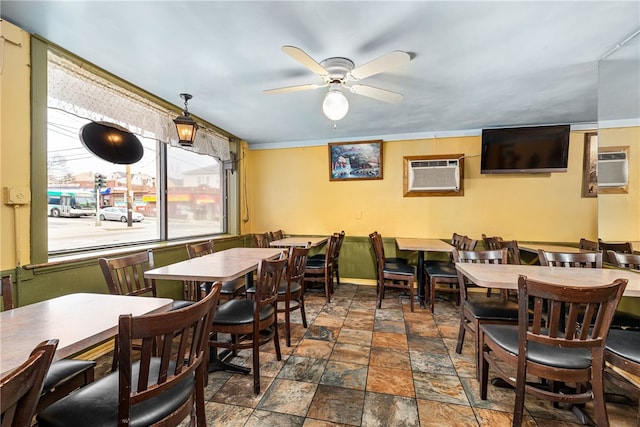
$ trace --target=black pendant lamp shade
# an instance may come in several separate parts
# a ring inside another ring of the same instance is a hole
[[[92,122],[83,126],[80,131],[80,139],[83,145],[91,152],[98,157],[116,164],[132,164],[137,162],[142,158],[144,150],[142,144],[136,136],[124,128],[111,123],[101,122]]]

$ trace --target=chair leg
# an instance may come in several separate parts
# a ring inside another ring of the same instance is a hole
[[[274,345],[276,352],[278,362],[282,359],[281,355],[281,351],[279,341],[279,337],[277,321],[277,317],[276,316],[276,321],[273,326],[274,328],[274,338],[273,336],[274,341]]]
[[[413,281],[412,279],[408,281],[408,284],[410,296],[410,309],[413,314],[414,310],[414,290]]]
[[[593,396],[594,414],[596,425],[600,427],[609,427],[606,405],[605,403],[604,384],[604,362],[600,356],[599,360],[594,359],[592,362],[592,378],[591,383]]]
[[[306,313],[304,303],[304,293],[303,291],[300,295],[299,300],[302,322],[303,322],[303,327],[305,328],[309,327],[307,326]]]
[[[287,348],[291,346],[291,341],[290,337],[291,333],[290,328],[290,300],[288,297],[285,302],[285,335]]]
[[[435,288],[436,283],[435,279],[431,278],[430,279],[430,285],[429,283],[430,289],[430,309],[432,314],[434,313],[435,301]]]
[[[462,349],[464,341],[466,329],[465,324],[465,317],[463,311],[463,309],[461,309],[459,330],[456,348],[456,350],[455,350],[457,354],[461,354]],[[476,341],[476,345],[478,345],[478,341]]]
[[[488,362],[485,357],[484,346],[483,340],[485,340],[482,333],[480,337],[480,342],[478,343],[478,347],[480,354],[480,362],[481,362],[479,379],[480,385],[480,394],[481,400],[487,400],[488,376],[489,366]]]
[[[254,394],[259,396],[260,392],[260,373],[259,342],[260,342],[259,331],[258,334],[254,334],[253,341],[253,350],[252,348],[253,353],[252,357],[253,361],[253,366],[254,388]],[[277,327],[275,325],[276,329],[277,331]]]
[[[330,303],[331,287],[330,282],[332,282],[332,277],[329,277],[325,276],[325,294],[327,303]]]
[[[382,300],[384,297],[384,285],[382,284],[378,293],[377,298],[377,308],[380,309]]]
[[[512,426],[517,427],[521,426],[524,413],[524,407],[526,383],[526,360],[524,355],[520,355],[518,359],[517,370],[516,375],[515,400]]]

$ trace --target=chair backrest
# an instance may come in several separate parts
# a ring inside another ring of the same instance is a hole
[[[452,253],[454,262],[469,263],[500,264],[506,264],[508,259],[508,251],[505,247],[501,249],[476,251],[470,250],[454,250]],[[467,296],[466,289],[466,283],[464,275],[458,270],[458,276],[460,288],[460,293],[461,301],[465,301]]]
[[[463,235],[458,234],[454,232],[452,236],[451,242],[450,242],[453,247],[458,248],[462,242],[465,236]]]
[[[619,242],[615,243],[605,242],[598,238],[598,246],[601,251],[605,254],[609,251],[612,251],[618,253],[629,253],[629,254],[633,253],[633,248],[631,242]],[[610,259],[605,255],[605,257],[604,261],[608,263],[614,263],[614,260]]]
[[[334,259],[334,263],[337,265],[341,247],[342,247],[343,241],[344,241],[345,233],[346,232],[342,231],[338,234],[338,239],[335,250]]]
[[[255,247],[262,248],[268,248],[270,247],[268,237],[267,239],[266,233],[255,233],[252,235]]]
[[[298,283],[302,284],[304,279],[307,258],[310,250],[310,243],[308,243],[306,247],[291,247],[289,254],[289,258],[286,277],[287,277],[287,285],[289,290],[292,283]]]
[[[482,237],[484,244],[486,250],[492,250],[501,249],[501,248],[498,243],[503,241],[503,238],[499,236],[487,236],[486,234],[482,234]]]
[[[153,254],[151,250],[146,251],[114,258],[101,258],[98,260],[107,284],[110,293],[116,295],[140,295],[149,294],[153,296],[157,296],[156,291],[155,280],[144,278],[144,272],[154,268]]]
[[[594,287],[577,287],[541,282],[520,275],[518,283],[519,323],[519,354],[525,355],[527,342],[531,341],[566,348],[590,348],[599,347],[603,351],[607,334],[617,306],[626,286],[627,279],[617,279],[612,283]],[[529,315],[531,308],[534,315]]]
[[[277,297],[278,291],[282,278],[285,277],[288,260],[288,256],[284,255],[280,259],[274,260],[263,259],[258,266],[257,275],[257,280],[255,284],[256,291],[255,294],[256,308],[254,311],[254,322],[256,322],[256,329],[261,313],[260,307],[271,305],[274,307],[274,315],[277,308]],[[287,252],[282,253],[287,255]]]
[[[207,241],[195,243],[190,243],[186,244],[187,253],[189,258],[193,258],[198,257],[205,255],[212,254],[215,252],[215,248],[213,240],[207,240]]]
[[[0,291],[2,295],[2,300],[3,304],[2,311],[13,309],[14,307],[12,284],[11,274],[10,275],[2,276],[1,281]]]
[[[599,250],[597,241],[594,241],[583,238],[581,238],[579,242],[578,248],[581,249],[589,251],[597,251]]]
[[[545,266],[562,267],[595,268],[602,268],[603,257],[601,252],[574,252],[576,253],[552,252],[541,250],[538,250],[538,255],[541,265]]]
[[[471,251],[475,250],[475,248],[477,244],[477,240],[472,239],[467,236],[463,236],[463,237],[456,249],[460,250]]]
[[[520,249],[516,240],[512,240],[506,241],[498,241],[495,249],[501,249],[506,248],[508,252],[508,258],[507,263],[511,264],[520,265],[521,263]]]
[[[376,231],[375,231],[369,235],[369,236],[374,252],[375,259],[376,263],[376,275],[379,281],[383,277],[384,257],[384,250],[382,242],[382,238],[380,234]]]
[[[41,343],[33,349],[29,357],[24,363],[0,380],[0,416],[2,423],[2,427],[26,427],[31,426],[35,410],[43,388],[43,383],[54,356],[58,343],[57,338]]]
[[[185,381],[192,381],[203,392],[207,367],[208,341],[210,328],[220,293],[221,282],[215,282],[210,293],[199,302],[180,309],[166,312],[135,316],[128,314],[119,316],[118,343],[119,343],[118,364],[119,388],[118,425],[127,425],[132,407],[164,393]],[[133,350],[133,340],[141,341],[141,351],[138,358]],[[132,366],[139,359],[139,373],[136,377],[132,375]],[[187,416],[190,412],[192,407],[187,407]],[[178,419],[177,424],[185,415]]]
[[[623,253],[619,253],[609,250],[611,251],[607,251],[608,258],[615,265],[622,268],[627,268],[636,270],[640,270],[640,254],[634,253],[635,254]]]
[[[269,232],[270,238],[271,241],[278,240],[280,240],[284,238],[284,233],[281,229],[273,232]]]

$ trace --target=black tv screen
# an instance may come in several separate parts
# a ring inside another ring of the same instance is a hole
[[[566,172],[568,159],[570,125],[557,125],[555,126],[546,126],[492,129],[482,129],[481,174],[518,173],[537,173]]]

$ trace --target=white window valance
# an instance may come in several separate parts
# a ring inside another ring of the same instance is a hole
[[[183,147],[179,145],[173,120],[177,115],[174,111],[168,110],[149,100],[113,83],[50,51],[48,58],[48,107],[57,108],[88,120],[109,122],[117,124],[136,134],[154,139],[201,154],[209,155],[226,162],[230,159],[228,138],[200,123],[193,147]]]

